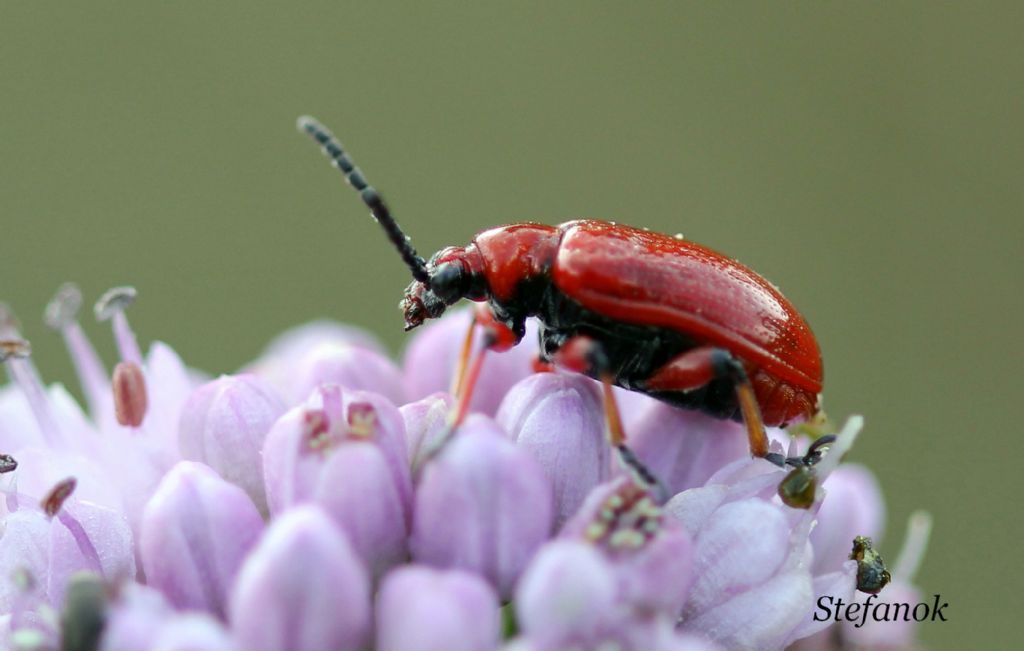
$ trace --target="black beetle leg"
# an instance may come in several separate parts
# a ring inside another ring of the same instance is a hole
[[[666,486],[636,455],[625,443],[626,439],[622,424],[620,412],[612,390],[614,377],[609,367],[608,358],[598,341],[584,335],[576,335],[569,338],[553,355],[553,361],[557,364],[599,379],[602,383],[604,408],[609,443],[617,453],[620,462],[630,473],[636,483],[648,490],[658,504],[664,504],[671,496]]]

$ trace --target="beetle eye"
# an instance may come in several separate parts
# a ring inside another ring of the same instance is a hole
[[[435,268],[430,274],[430,289],[436,296],[449,305],[459,300],[464,295],[466,288],[466,275],[461,264],[453,262],[447,262]]]

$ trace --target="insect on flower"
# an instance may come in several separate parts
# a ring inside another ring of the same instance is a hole
[[[782,499],[791,506],[807,508],[813,503],[817,481],[813,468],[831,437],[820,437],[805,456],[789,457],[770,451],[765,425],[784,425],[817,415],[824,375],[818,344],[805,320],[779,291],[756,272],[723,255],[686,240],[610,222],[582,219],[553,226],[534,223],[509,224],[480,232],[468,246],[443,248],[428,260],[419,256],[383,201],[330,131],[310,117],[301,117],[297,126],[314,139],[361,197],[414,276],[401,303],[407,331],[437,316],[464,297],[484,305],[475,322],[488,334],[486,349],[502,350],[517,344],[525,334],[525,319],[535,317],[540,321],[541,364],[556,364],[602,381],[610,441],[624,463],[644,483],[658,489],[658,481],[627,447],[611,385],[643,393],[679,407],[700,410],[718,418],[741,420],[746,424],[751,454],[783,467],[794,466],[793,474],[779,486]],[[464,416],[483,352],[468,364],[471,327],[465,351],[455,424]]]

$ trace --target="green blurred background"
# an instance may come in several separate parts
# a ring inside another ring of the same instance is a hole
[[[190,364],[213,372],[237,369],[283,328],[323,315],[370,327],[397,350],[404,340],[396,304],[408,275],[351,192],[293,126],[297,114],[312,113],[331,125],[390,202],[422,252],[467,241],[477,230],[508,221],[602,217],[684,235],[734,255],[778,284],[813,324],[825,354],[827,408],[834,418],[862,412],[869,423],[853,456],[871,465],[884,484],[891,511],[882,550],[894,558],[910,510],[924,507],[936,515],[932,542],[918,582],[950,603],[950,623],[924,625],[922,636],[932,649],[1005,648],[1020,605],[1019,407],[1021,401],[1021,282],[1024,61],[1022,5],[913,3],[695,4],[516,3],[515,7],[360,3],[245,4],[104,2],[84,4],[3,2],[0,11],[0,296],[18,311],[48,379],[72,378],[60,340],[42,327],[40,313],[59,282],[77,280],[91,301],[110,285],[131,283],[141,292],[130,318],[143,338],[170,341]],[[89,325],[112,360],[107,328]]]

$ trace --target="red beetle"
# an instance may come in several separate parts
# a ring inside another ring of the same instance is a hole
[[[783,497],[795,505],[807,506],[815,493],[810,469],[831,437],[822,437],[804,457],[788,458],[769,452],[763,425],[783,425],[816,415],[824,376],[818,344],[807,323],[778,290],[754,271],[712,250],[682,239],[604,221],[579,220],[553,226],[531,223],[512,224],[480,232],[466,247],[447,247],[426,261],[417,254],[378,194],[365,180],[331,132],[310,117],[299,119],[299,128],[316,140],[360,195],[402,256],[414,277],[401,304],[409,331],[463,298],[487,303],[494,321],[504,326],[512,344],[523,338],[525,318],[536,317],[540,323],[541,356],[629,390],[639,391],[679,407],[698,409],[717,417],[746,421],[752,454],[778,464],[798,467]],[[613,425],[612,442],[641,475],[650,477],[627,449]]]

